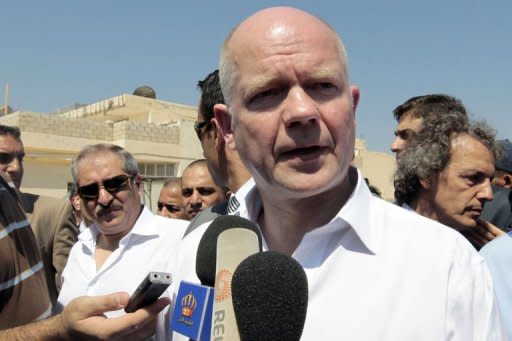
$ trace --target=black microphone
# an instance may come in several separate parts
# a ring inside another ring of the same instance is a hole
[[[301,265],[293,258],[277,252],[268,251],[252,255],[242,261],[233,274],[231,285],[233,306],[241,341],[272,341],[277,340],[296,341],[300,340],[304,326],[306,316],[308,300],[308,284],[306,275]]]

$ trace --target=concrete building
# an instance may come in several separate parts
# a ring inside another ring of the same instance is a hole
[[[96,143],[113,143],[122,146],[135,156],[144,179],[144,200],[147,205],[154,209],[164,179],[171,176],[180,176],[184,168],[192,161],[203,157],[201,147],[193,128],[196,117],[195,107],[127,94],[123,94],[96,103],[51,114],[16,111],[0,117],[0,124],[16,126],[21,129],[26,153],[25,162],[25,173],[22,185],[23,191],[58,197],[65,197],[67,189],[67,183],[71,180],[70,165],[77,152],[86,145]],[[391,155],[366,150],[364,141],[358,139],[356,143],[355,158],[354,162],[363,172],[370,182],[381,190],[384,198],[390,200],[393,196],[392,176],[395,163]]]

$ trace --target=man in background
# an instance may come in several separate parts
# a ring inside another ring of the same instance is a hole
[[[398,204],[461,232],[479,249],[478,245],[487,239],[492,239],[504,233],[486,221],[480,219],[484,204],[493,198],[491,180],[494,173],[494,164],[498,154],[493,132],[484,123],[475,123],[461,118],[460,113],[452,112],[443,115],[442,119],[425,123],[414,141],[401,153],[394,178],[395,196]]]
[[[179,219],[187,219],[185,212],[182,194],[181,183],[181,178],[171,178],[165,181],[160,192],[159,198],[157,204],[157,214],[165,217]]]
[[[59,308],[64,307],[76,297],[87,295],[103,295],[118,291],[133,292],[150,271],[165,272],[174,274],[174,264],[179,242],[188,223],[182,220],[165,218],[154,214],[141,203],[140,193],[141,179],[135,158],[127,151],[119,146],[111,144],[97,144],[84,147],[73,161],[72,170],[73,181],[77,184],[77,192],[81,199],[82,207],[87,218],[92,222],[85,231],[80,234],[78,242],[73,246],[63,276],[63,286],[58,298]],[[124,311],[115,311],[106,316],[112,317],[123,315]],[[164,328],[162,323],[156,333]]]
[[[192,220],[185,234],[185,236],[202,224],[213,219],[219,215],[232,214],[237,210],[246,193],[251,189],[254,184],[249,173],[243,164],[236,150],[228,148],[224,140],[222,130],[218,120],[215,116],[215,106],[218,104],[224,104],[224,99],[220,86],[218,70],[216,70],[206,76],[204,80],[198,82],[198,87],[201,92],[201,96],[198,111],[197,121],[195,125],[196,133],[201,143],[204,156],[207,161],[208,169],[216,184],[220,187],[228,188],[230,194],[228,200],[210,207],[203,211]]]
[[[497,160],[495,165],[496,169],[492,182],[492,186],[494,195],[493,200],[486,204],[482,213],[482,218],[489,221],[505,231],[512,231],[512,143],[508,140],[498,140],[503,152],[502,157]]]
[[[72,301],[62,314],[49,318],[51,311],[50,299],[45,281],[45,277],[41,259],[35,237],[22,209],[19,193],[7,174],[0,170],[0,236],[0,261],[1,265],[0,280],[0,310],[2,314],[0,321],[0,340],[65,340],[84,339],[145,338],[154,333],[157,314],[169,303],[168,298],[161,299],[151,306],[137,311],[132,314],[115,319],[106,319],[100,315],[105,312],[123,308],[128,302],[128,293],[118,293],[97,297],[81,297]]]
[[[414,139],[421,129],[424,122],[428,120],[437,119],[450,112],[458,112],[462,117],[466,117],[466,110],[462,102],[454,97],[444,94],[426,94],[428,95],[416,96],[411,98],[398,106],[393,110],[393,114],[398,124],[395,131],[395,138],[391,145],[391,150],[395,155],[397,160],[402,152]]]
[[[208,169],[206,160],[204,159],[194,161],[187,166],[182,175],[182,194],[185,208],[185,212],[189,220],[191,220],[197,216],[201,211],[218,203],[220,203],[226,200],[226,194],[214,181]]]

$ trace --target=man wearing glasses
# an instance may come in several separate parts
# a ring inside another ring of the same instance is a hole
[[[73,298],[84,295],[101,295],[119,291],[134,292],[138,285],[150,271],[157,271],[175,273],[172,264],[178,244],[188,223],[181,220],[169,219],[155,215],[142,204],[139,192],[141,181],[136,161],[132,155],[121,147],[109,144],[98,144],[89,146],[81,150],[72,165],[73,180],[77,185],[77,192],[80,197],[85,216],[92,222],[85,231],[80,234],[77,242],[72,249],[63,276],[63,286],[58,299],[59,309],[69,303]],[[119,310],[106,315],[112,317],[123,315],[123,311]]]
[[[170,218],[183,219],[187,219],[183,203],[183,199],[181,191],[181,178],[171,178],[164,183],[162,188],[160,192],[159,198],[157,204],[158,209],[157,214],[166,217]]]

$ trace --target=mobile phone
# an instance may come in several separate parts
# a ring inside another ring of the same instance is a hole
[[[170,273],[162,272],[149,272],[148,274],[140,284],[131,296],[127,305],[124,310],[128,313],[133,312],[156,301],[161,294],[168,288],[172,281],[172,277]]]

